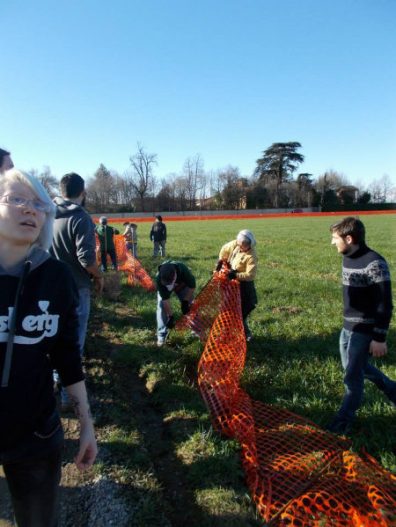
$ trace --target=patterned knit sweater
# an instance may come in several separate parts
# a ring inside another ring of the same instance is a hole
[[[387,263],[383,257],[363,244],[353,255],[344,255],[342,274],[344,309],[344,329],[364,333],[372,333],[373,339],[379,342],[385,342],[393,310],[390,275]]]

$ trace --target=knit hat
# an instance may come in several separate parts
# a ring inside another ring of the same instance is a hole
[[[250,240],[250,244],[252,248],[253,247],[256,245],[256,241],[254,236],[252,232],[248,230],[245,229],[240,231],[237,236],[237,241],[241,242],[242,243],[246,238]]]
[[[163,284],[171,284],[175,278],[176,276],[176,269],[174,265],[169,263],[163,263],[159,268],[159,273],[160,279]]]

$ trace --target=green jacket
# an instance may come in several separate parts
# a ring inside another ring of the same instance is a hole
[[[119,234],[119,231],[107,225],[96,225],[96,232],[98,236],[100,244],[101,251],[107,251],[115,249],[113,236],[115,234]]]
[[[174,264],[176,271],[176,280],[174,289],[170,292],[161,282],[159,276],[159,270],[156,276],[156,282],[157,290],[163,300],[168,300],[173,292],[181,291],[185,286],[194,290],[196,286],[196,282],[195,278],[188,267],[186,265],[178,261],[168,260],[163,262],[163,264],[167,263]]]

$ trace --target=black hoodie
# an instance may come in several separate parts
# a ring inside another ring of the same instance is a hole
[[[36,248],[28,256],[27,260],[32,262],[28,266],[21,264],[12,269],[6,271],[0,267],[0,376],[2,383],[0,387],[0,453],[26,440],[34,432],[40,429],[54,413],[56,404],[53,388],[52,372],[54,368],[59,372],[63,386],[68,386],[84,379],[78,345],[78,320],[76,312],[78,297],[76,286],[70,271],[65,264],[52,258],[43,250]],[[30,269],[22,285],[20,279],[24,267]],[[15,318],[15,331],[12,339],[12,322]],[[10,361],[10,368],[5,367],[7,354]],[[20,288],[19,299],[15,297]]]

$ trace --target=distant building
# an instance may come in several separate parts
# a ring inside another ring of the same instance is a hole
[[[359,190],[357,187],[350,185],[345,185],[340,187],[336,190],[337,199],[338,198],[340,202],[340,203],[344,204],[349,202],[350,203],[355,203],[357,200],[359,196]]]
[[[200,198],[196,200],[196,206],[198,209],[209,210],[215,208],[216,208],[216,201],[215,197],[211,196],[213,197],[204,198]]]

